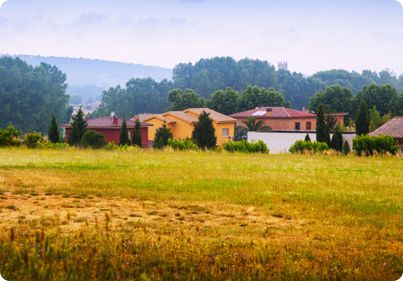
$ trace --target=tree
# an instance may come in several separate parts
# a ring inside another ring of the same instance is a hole
[[[253,108],[260,107],[289,106],[289,104],[281,93],[276,90],[272,88],[265,88],[254,86],[249,86],[242,94],[240,100],[240,110],[249,110]]]
[[[390,85],[381,85],[372,84],[365,86],[362,90],[357,93],[355,100],[355,107],[358,108],[360,101],[364,100],[368,108],[376,107],[380,114],[382,116],[390,112],[395,115],[400,111],[399,101],[399,97],[396,89]]]
[[[343,145],[343,147],[342,151],[344,155],[348,155],[351,151],[349,143],[346,141],[345,141]]]
[[[135,121],[135,125],[133,133],[132,143],[133,145],[141,147],[142,145],[141,125],[141,122],[138,120],[140,119],[136,119]]]
[[[84,134],[82,138],[81,145],[85,148],[89,148],[98,149],[104,147],[106,144],[105,140],[104,135],[95,131],[91,130],[87,130]]]
[[[49,127],[48,134],[48,138],[50,142],[55,143],[59,143],[60,141],[60,136],[58,126],[56,121],[56,117],[54,116],[52,116],[51,123]]]
[[[343,137],[341,132],[339,131],[338,131],[334,133],[330,144],[330,148],[331,148],[339,152],[341,152],[343,148]]]
[[[317,118],[317,129],[316,127],[317,142],[323,142],[328,144],[329,146],[330,142],[330,134],[328,124],[327,124],[325,115],[324,108],[321,104],[318,109]]]
[[[248,131],[257,132],[265,131],[269,131],[273,130],[268,126],[265,126],[265,125],[263,120],[257,120],[257,118],[252,116],[251,116],[242,121],[243,124],[247,127]]]
[[[171,103],[170,110],[183,110],[189,108],[197,108],[204,107],[205,102],[204,101],[196,92],[190,89],[183,90],[179,89],[175,89],[169,92],[168,100]]]
[[[307,142],[311,142],[311,139],[308,133],[305,137],[305,141]]]
[[[161,149],[168,145],[168,143],[169,139],[173,138],[173,136],[171,130],[165,125],[167,124],[163,124],[163,126],[157,129],[156,132],[154,143],[154,148]]]
[[[238,112],[239,107],[240,95],[239,93],[231,88],[225,88],[227,89],[217,91],[211,95],[209,100],[207,104],[208,104],[208,107],[214,110],[223,114],[228,115]]]
[[[353,97],[351,90],[347,88],[344,88],[338,85],[332,85],[325,88],[324,90],[317,93],[310,99],[309,106],[310,110],[317,112],[320,104],[321,104],[325,107],[327,112],[346,112],[350,111],[352,105]]]
[[[359,107],[355,122],[356,124],[356,132],[358,136],[363,135],[365,135],[369,133],[369,123],[367,105],[364,99],[361,99]]]
[[[205,149],[211,149],[215,147],[217,142],[217,140],[215,134],[215,130],[213,124],[213,120],[209,117],[210,113],[203,112],[199,115],[198,122],[194,125],[194,129],[192,134],[192,138],[193,140],[200,148]]]
[[[84,117],[84,113],[80,107],[78,111],[74,116],[73,114],[73,120],[71,124],[72,126],[72,131],[70,136],[69,143],[72,145],[79,145],[81,142],[83,136],[86,131],[87,127],[87,123]]]
[[[130,141],[128,132],[127,127],[127,123],[125,119],[123,121],[122,128],[120,134],[120,136],[119,145],[123,146],[126,145],[130,145]]]
[[[381,126],[382,126],[383,122],[383,121],[379,113],[374,105],[370,111],[370,122],[369,129],[371,132],[374,131]]]

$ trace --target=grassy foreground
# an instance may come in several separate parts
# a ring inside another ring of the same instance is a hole
[[[403,272],[403,159],[389,157],[369,158],[327,156],[279,155],[271,156],[200,152],[113,151],[0,149],[0,273],[8,280],[294,280],[397,280]]]

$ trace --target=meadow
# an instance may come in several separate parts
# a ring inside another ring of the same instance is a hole
[[[21,148],[0,149],[0,273],[8,280],[397,280],[403,272],[403,159],[394,157],[372,157],[309,155],[253,155],[210,152],[183,152],[142,150],[118,151],[65,149],[61,150],[32,150]]]

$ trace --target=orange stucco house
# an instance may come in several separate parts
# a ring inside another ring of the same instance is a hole
[[[154,126],[149,128],[149,140],[154,142],[156,131],[165,124],[171,131],[175,139],[184,139],[191,138],[195,123],[198,122],[199,115],[203,112],[209,113],[214,125],[216,137],[217,137],[217,145],[221,145],[233,139],[236,123],[236,119],[227,116],[208,108],[191,108],[181,111],[171,111],[161,114],[152,115],[144,119],[143,121]]]

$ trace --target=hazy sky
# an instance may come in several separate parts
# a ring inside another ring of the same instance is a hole
[[[288,61],[290,69],[308,74],[321,70],[337,68],[360,71],[364,69],[381,70],[387,67],[398,73],[403,73],[403,7],[395,0],[8,0],[0,7],[0,53],[45,55],[96,58],[171,67],[180,62],[194,62],[201,58],[219,56],[232,56],[238,59],[246,57],[264,59],[276,64],[283,60]]]

